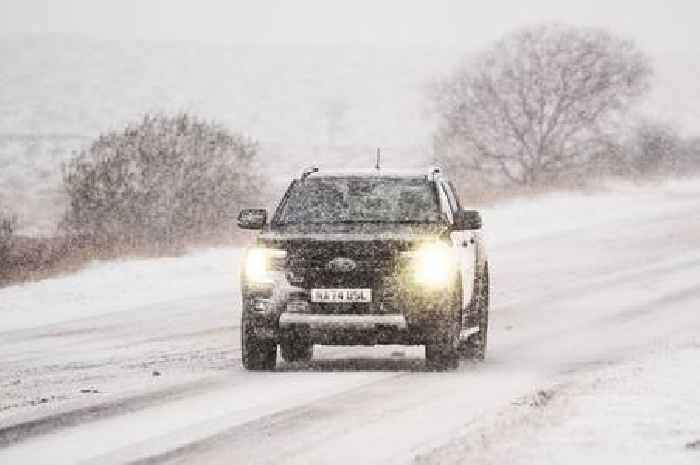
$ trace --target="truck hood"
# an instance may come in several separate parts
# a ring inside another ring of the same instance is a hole
[[[301,240],[302,241],[373,241],[412,242],[421,241],[440,236],[448,231],[448,225],[431,223],[427,224],[366,223],[359,223],[355,224],[299,224],[279,226],[265,231],[258,237],[258,241],[264,244]]]

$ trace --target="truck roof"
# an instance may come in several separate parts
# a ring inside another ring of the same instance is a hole
[[[390,177],[403,178],[410,177],[417,178],[434,177],[440,174],[441,170],[437,167],[433,167],[421,170],[415,169],[390,170],[380,169],[339,169],[321,170],[314,167],[303,171],[302,179],[312,177]]]

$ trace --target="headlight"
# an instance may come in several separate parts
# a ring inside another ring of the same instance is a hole
[[[449,245],[441,242],[431,242],[423,245],[414,251],[412,266],[415,280],[421,284],[430,287],[442,287],[447,286],[455,269],[455,260],[452,249]]]
[[[253,248],[248,250],[245,259],[244,272],[248,281],[258,283],[263,283],[272,282],[272,278],[271,274],[273,261],[286,258],[286,252],[283,250],[279,250],[260,248]]]

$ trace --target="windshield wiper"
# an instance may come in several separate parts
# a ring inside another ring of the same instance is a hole
[[[327,224],[331,225],[336,224],[433,224],[431,223],[439,224],[442,222],[438,220],[368,220],[345,220],[323,221],[290,222],[284,224]]]
[[[420,220],[416,219],[396,220],[377,220],[367,219],[365,220],[356,219],[352,220],[312,221],[287,221],[279,223],[281,225],[298,225],[302,224],[325,225],[359,224],[443,224],[444,222],[440,220]]]

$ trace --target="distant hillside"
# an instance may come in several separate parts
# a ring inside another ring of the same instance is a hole
[[[266,46],[221,46],[186,43],[112,42],[61,36],[30,37],[1,40],[0,47],[2,93],[0,109],[0,133],[68,133],[91,134],[114,127],[146,111],[159,110],[187,110],[213,118],[264,141],[297,144],[323,143],[400,145],[422,143],[431,128],[423,116],[423,85],[449,67],[453,55],[445,51]],[[329,141],[328,113],[336,111],[336,120],[333,141]]]
[[[61,184],[61,164],[83,145],[89,143],[89,137],[74,135],[50,135],[0,134],[0,203],[8,206],[19,215],[21,229],[26,233],[52,233],[64,210],[66,200],[63,195]]]
[[[173,42],[114,42],[67,36],[19,36],[0,39],[0,199],[4,198],[18,210],[27,229],[47,231],[65,207],[60,192],[60,163],[103,131],[120,128],[149,111],[186,111],[214,120],[261,142],[262,151],[261,166],[272,174],[274,191],[282,188],[289,175],[310,164],[325,166],[368,166],[373,162],[375,146],[383,147],[386,166],[424,165],[430,159],[430,138],[435,124],[426,109],[425,86],[432,79],[447,72],[460,57],[455,50],[403,49],[377,49],[364,47],[226,46]],[[657,84],[645,108],[649,115],[680,123],[687,132],[700,133],[700,61],[685,57],[662,57],[656,60]]]
[[[60,163],[102,131],[118,129],[149,111],[185,111],[216,120],[261,142],[265,158],[260,161],[265,169],[274,167],[275,181],[280,187],[288,175],[309,164],[352,164],[355,151],[365,166],[373,162],[374,146],[384,146],[388,163],[404,164],[410,158],[422,160],[433,127],[425,112],[424,87],[429,80],[448,69],[454,55],[445,51],[265,46],[224,46],[184,43],[113,42],[66,36],[26,36],[0,39],[0,197],[5,197],[20,213],[26,228],[44,230],[63,210],[59,192]],[[59,141],[54,136],[75,135]]]

